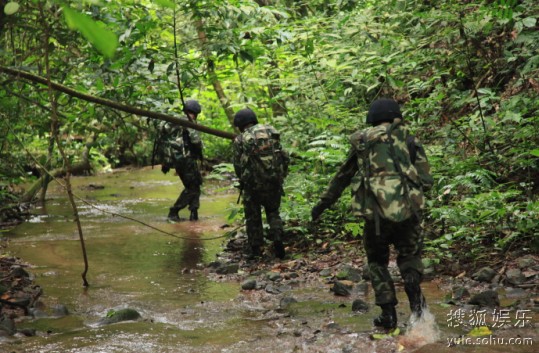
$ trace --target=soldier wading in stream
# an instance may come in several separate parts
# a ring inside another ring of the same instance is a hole
[[[422,236],[420,227],[421,211],[424,205],[423,191],[431,187],[433,182],[424,149],[417,139],[411,135],[403,119],[398,103],[391,99],[378,99],[371,104],[366,120],[371,127],[356,132],[350,136],[351,148],[347,158],[312,211],[313,222],[337,200],[348,185],[352,184],[352,206],[354,214],[365,219],[364,242],[372,284],[375,294],[375,303],[383,309],[381,315],[374,319],[373,325],[393,330],[397,325],[397,316],[395,308],[397,300],[393,281],[388,270],[389,256],[389,245],[393,244],[397,252],[397,262],[413,316],[417,318],[421,316],[426,303],[420,287],[423,271],[423,265],[421,259]]]
[[[166,122],[161,124],[160,149],[159,153],[162,160],[162,172],[166,174],[171,168],[175,169],[184,186],[184,189],[174,204],[169,210],[168,219],[172,221],[180,221],[178,213],[183,208],[188,207],[190,214],[189,220],[194,221],[198,221],[198,210],[200,206],[200,199],[202,179],[198,162],[203,160],[203,145],[198,131]],[[186,100],[184,108],[185,117],[182,118],[196,123],[197,117],[200,113],[202,109],[197,100]]]

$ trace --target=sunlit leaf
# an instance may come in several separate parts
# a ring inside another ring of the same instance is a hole
[[[14,2],[10,2],[6,4],[4,8],[4,13],[7,15],[11,15],[17,12],[19,8],[20,7],[18,3]]]
[[[107,57],[112,57],[114,54],[118,45],[118,38],[114,33],[102,27],[103,25],[95,21],[88,16],[79,12],[77,12],[64,5],[63,10],[67,25],[71,29],[77,30],[102,54]]]
[[[534,156],[539,157],[539,149],[533,149],[535,150],[531,150],[530,153],[531,154]]]
[[[175,3],[173,1],[165,0],[154,0],[155,3],[163,7],[168,7],[166,8],[174,9],[175,7]]]

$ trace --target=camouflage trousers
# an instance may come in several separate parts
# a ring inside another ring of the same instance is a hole
[[[262,246],[264,243],[264,237],[261,208],[263,207],[265,211],[267,221],[269,225],[269,236],[272,241],[281,240],[283,232],[283,223],[279,213],[281,198],[281,190],[273,188],[266,190],[257,190],[246,188],[243,191],[243,201],[248,242],[251,247],[256,246]]]
[[[187,158],[182,161],[175,164],[175,169],[184,186],[184,189],[172,207],[176,212],[188,206],[188,210],[197,210],[200,206],[200,200],[199,202],[201,191],[202,177],[196,160],[191,158]]]
[[[376,235],[376,230],[375,221],[366,219],[364,235],[364,246],[366,251],[372,286],[375,293],[375,304],[379,306],[385,304],[391,304],[396,305],[398,302],[396,297],[394,284],[388,269],[390,251],[389,246],[393,244],[397,252],[397,264],[403,279],[408,275],[414,275],[421,278],[423,273],[423,264],[421,260],[422,240],[422,235],[419,222],[415,217],[412,217],[405,221],[397,223],[385,220],[380,220],[380,235]]]

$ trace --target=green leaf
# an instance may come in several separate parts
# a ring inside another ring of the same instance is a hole
[[[537,20],[536,18],[530,17],[526,17],[528,18],[524,18],[522,21],[525,27],[531,28],[535,27]]]
[[[539,149],[533,149],[535,150],[531,150],[530,153],[530,154],[534,156],[539,157]]]
[[[486,336],[492,334],[492,331],[486,326],[479,326],[481,327],[476,327],[471,330],[468,334],[468,335],[473,337]]]
[[[67,25],[71,29],[75,29],[79,31],[100,53],[109,58],[113,56],[118,45],[118,38],[114,33],[102,27],[104,25],[95,21],[88,16],[84,14],[77,12],[64,5],[63,10]]]
[[[154,0],[155,3],[163,7],[168,7],[166,8],[174,9],[175,7],[175,3],[171,1],[167,0]]]
[[[20,7],[18,3],[14,2],[10,2],[6,4],[4,8],[4,13],[7,15],[11,15],[17,12],[19,8]]]

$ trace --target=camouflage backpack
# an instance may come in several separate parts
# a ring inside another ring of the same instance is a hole
[[[399,125],[399,120],[391,125],[383,124],[356,133],[351,136],[350,140],[357,153],[358,165],[363,166],[363,173],[354,177],[352,189],[354,193],[353,200],[353,207],[356,214],[367,218],[376,220],[380,217],[395,222],[401,222],[413,216],[418,217],[420,211],[424,206],[424,197],[421,184],[421,178],[412,161],[415,159],[414,150],[410,148],[410,142],[413,138],[405,126]]]
[[[263,188],[268,185],[281,186],[288,172],[289,157],[287,152],[282,149],[279,132],[270,125],[257,124],[249,128],[243,132],[239,139],[242,146],[243,152],[240,158],[241,171],[240,180],[246,185],[254,188],[259,187]]]

